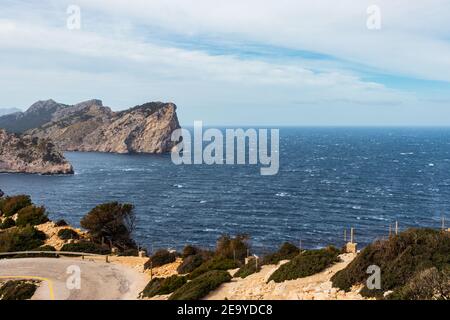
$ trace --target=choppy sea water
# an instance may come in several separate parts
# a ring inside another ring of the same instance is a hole
[[[450,129],[334,128],[281,128],[280,133],[280,173],[275,176],[261,176],[258,166],[219,166],[195,165],[175,166],[168,155],[124,155],[93,153],[66,153],[67,157],[75,167],[76,174],[72,176],[48,176],[13,174],[0,174],[0,188],[8,194],[30,194],[35,203],[46,205],[52,219],[64,219],[78,227],[81,217],[97,204],[112,201],[129,202],[135,205],[138,227],[135,233],[137,241],[151,250],[158,248],[181,248],[188,243],[208,247],[212,246],[221,234],[245,233],[251,236],[251,243],[257,252],[265,252],[273,249],[286,240],[311,248],[330,244],[343,245],[343,229],[354,227],[357,242],[363,245],[388,234],[389,225],[398,220],[402,229],[415,226],[440,228],[442,215],[450,219]]]

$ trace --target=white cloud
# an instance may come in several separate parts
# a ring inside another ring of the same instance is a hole
[[[219,37],[252,41],[296,49],[316,51],[377,68],[381,70],[426,79],[450,81],[450,43],[448,37],[450,30],[450,2],[443,0],[413,1],[405,0],[363,0],[359,1],[349,0],[292,1],[288,0],[222,0],[163,0],[159,1],[135,0],[131,3],[118,0],[80,0],[81,5],[88,10],[94,9],[115,14],[123,18],[127,16],[151,27],[155,27],[186,35],[211,35]],[[382,16],[382,29],[378,31],[369,31],[366,27],[367,7],[375,3],[380,7]]]
[[[62,29],[45,27],[5,20],[0,20],[0,46],[4,49],[12,49],[54,51],[66,55],[78,55],[84,59],[113,59],[124,66],[128,64],[133,68],[139,69],[139,75],[156,77],[162,81],[166,79],[174,79],[178,81],[192,80],[196,82],[210,82],[236,83],[251,86],[282,86],[303,91],[328,90],[331,96],[334,94],[338,96],[346,95],[359,96],[359,99],[373,99],[382,95],[396,95],[393,91],[386,89],[382,85],[370,82],[365,82],[350,73],[338,70],[317,73],[296,64],[278,64],[255,60],[241,60],[232,56],[213,56],[203,52],[166,47],[124,38],[119,39],[109,38],[102,35],[88,32],[75,32]]]
[[[365,28],[365,0],[357,5],[346,0],[340,1],[338,6],[329,1],[311,2],[275,1],[230,1],[176,0],[154,1],[79,0],[83,22],[81,31],[70,31],[64,28],[66,12],[60,1],[49,1],[44,4],[29,3],[33,10],[20,11],[21,5],[6,7],[0,15],[0,67],[2,71],[0,82],[8,106],[24,106],[38,99],[50,97],[69,103],[94,97],[102,98],[113,107],[125,107],[150,100],[171,100],[182,106],[180,112],[187,119],[211,118],[217,121],[236,118],[237,113],[229,112],[231,107],[239,109],[239,120],[246,122],[256,119],[253,109],[265,110],[267,116],[261,116],[259,121],[294,121],[304,114],[292,111],[306,105],[325,106],[344,106],[349,105],[375,108],[415,104],[418,100],[415,93],[391,89],[379,83],[366,80],[346,67],[346,62],[309,59],[269,60],[256,57],[243,59],[236,55],[214,55],[198,49],[175,48],[151,37],[153,29],[169,36],[181,35],[186,39],[192,36],[219,38],[224,41],[248,42],[301,50],[309,50],[337,57],[347,61],[389,72],[409,75],[427,79],[450,80],[448,46],[439,36],[448,26],[441,17],[446,13],[428,10],[421,4],[407,7],[414,21],[420,8],[429,15],[430,24],[408,25],[398,4],[406,5],[405,0],[398,0],[395,5],[380,0],[385,18],[382,31],[373,34]],[[205,113],[205,108],[218,111]],[[286,114],[277,110],[290,110]]]

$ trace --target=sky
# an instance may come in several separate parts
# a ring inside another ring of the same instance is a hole
[[[205,125],[334,126],[450,126],[450,0],[315,0],[126,0],[44,0],[38,1],[0,0],[0,108],[16,107],[24,110],[36,101],[50,99],[70,105],[97,97],[115,111],[152,101],[173,102],[177,104],[181,124],[188,126],[201,119]]]

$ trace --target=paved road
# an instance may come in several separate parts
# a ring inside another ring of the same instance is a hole
[[[0,279],[5,279],[5,277],[36,277],[45,279],[33,298],[37,300],[42,299],[50,299],[53,297],[57,300],[129,300],[136,299],[149,280],[147,276],[133,269],[124,266],[102,262],[86,261],[76,258],[27,258],[23,259],[0,259]],[[76,273],[72,270],[80,270],[80,290],[72,287],[77,284],[73,277]],[[67,286],[67,279],[72,276],[69,282],[72,285]],[[68,274],[68,270],[72,272]]]

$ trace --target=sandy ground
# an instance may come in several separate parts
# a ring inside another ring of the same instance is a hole
[[[337,300],[356,300],[363,299],[357,292],[359,288],[354,288],[351,292],[347,293],[333,288],[330,279],[336,272],[346,267],[354,258],[355,254],[345,254],[340,256],[342,261],[322,272],[312,276],[280,283],[271,282],[267,283],[268,278],[279,266],[287,261],[282,262],[278,265],[271,265],[263,266],[260,272],[251,275],[244,279],[238,278],[233,278],[231,282],[224,284],[204,298],[210,300],[222,300],[226,299],[233,300]]]
[[[360,300],[365,299],[357,293],[361,288],[354,288],[348,293],[333,288],[330,279],[336,272],[345,268],[356,256],[356,254],[344,254],[340,256],[342,261],[335,264],[326,270],[322,272],[309,277],[283,282],[284,283],[267,282],[272,273],[276,270],[283,264],[289,261],[284,261],[277,265],[271,265],[263,266],[260,272],[251,275],[244,279],[238,278],[233,278],[230,283],[225,283],[205,297],[205,300],[310,300]],[[170,295],[152,297],[150,300],[167,300]],[[232,276],[237,270],[228,270]]]
[[[130,300],[137,299],[139,294],[149,281],[149,277],[145,274],[131,268],[122,265],[97,261],[82,260],[78,258],[26,258],[24,259],[10,259],[0,260],[0,276],[4,279],[8,277],[22,277],[28,279],[37,277],[42,278],[42,282],[33,299],[42,299],[46,300],[52,298],[51,290],[56,300]],[[68,273],[68,268],[72,266],[79,267],[81,278],[81,285],[80,289],[71,289],[67,285],[67,281],[72,274]]]
[[[57,234],[59,230],[64,229],[71,229],[77,232],[80,236],[80,238],[84,238],[87,237],[87,233],[84,231],[69,226],[57,227],[54,222],[49,222],[36,226],[36,230],[37,229],[43,232],[47,235],[47,238],[45,242],[45,245],[49,245],[54,246],[56,250],[60,250],[63,245],[69,241],[66,240],[61,240],[58,236]]]

